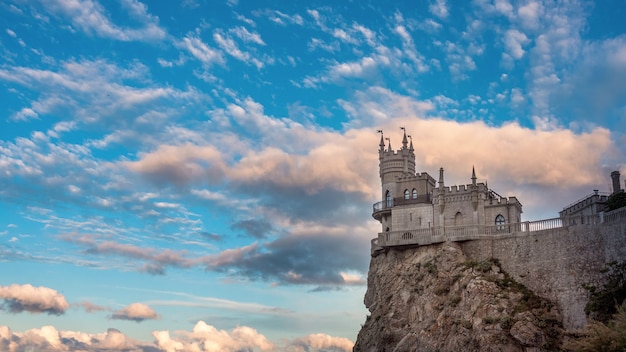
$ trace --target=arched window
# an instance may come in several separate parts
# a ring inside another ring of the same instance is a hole
[[[463,217],[461,212],[457,212],[454,219],[455,226],[459,226],[463,225]]]
[[[406,200],[410,199],[410,194],[408,189],[405,189],[404,194],[404,199]]]
[[[495,219],[495,222],[497,230],[502,230],[504,229],[504,225],[506,221],[503,215],[499,214],[498,214]]]
[[[387,190],[386,192],[385,199],[385,203],[386,207],[392,207],[393,205],[392,197],[390,191]]]
[[[417,199],[417,191],[414,187],[412,191],[412,197],[413,199]]]

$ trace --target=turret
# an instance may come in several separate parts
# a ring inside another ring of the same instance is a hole
[[[379,167],[380,175],[382,184],[387,184],[391,182],[395,182],[399,177],[414,176],[415,174],[415,156],[413,146],[408,147],[408,138],[404,130],[401,150],[394,151],[392,148],[390,138],[383,138],[382,131],[378,130],[381,135],[381,140],[379,146],[379,158],[380,162]],[[385,149],[385,141],[387,141],[387,149]]]
[[[474,211],[476,211],[478,207],[478,191],[477,180],[474,167],[472,169],[472,175],[471,179],[472,181],[471,190],[471,194],[472,204]]]
[[[445,196],[444,173],[444,169],[440,167],[439,180],[439,186],[438,199],[440,214],[443,214],[445,207],[445,200],[444,202]]]
[[[618,171],[613,171],[611,174],[613,189],[613,194],[620,192],[620,172]]]

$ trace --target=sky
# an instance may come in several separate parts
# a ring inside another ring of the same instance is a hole
[[[503,196],[516,196],[523,205],[523,222],[557,217],[560,209],[596,190],[611,192],[610,171],[626,172],[626,7],[622,1],[535,0],[305,1],[187,0],[183,1],[7,0],[0,4],[0,349],[172,351],[350,351],[367,313],[363,304],[370,254],[370,242],[382,228],[371,216],[372,206],[381,196],[377,154],[380,128],[398,149],[404,127],[415,145],[417,170],[437,177],[440,166],[445,169],[446,185],[469,184],[473,166],[478,179]]]

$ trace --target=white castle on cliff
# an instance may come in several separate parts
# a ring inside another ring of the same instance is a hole
[[[489,188],[486,183],[478,183],[474,169],[472,169],[471,183],[465,185],[445,186],[443,168],[440,169],[438,184],[427,172],[417,173],[413,143],[407,137],[406,131],[403,127],[404,132],[401,148],[396,151],[392,149],[390,138],[384,138],[382,131],[379,147],[379,169],[382,186],[382,200],[374,204],[372,216],[382,224],[382,231],[372,242],[372,255],[376,255],[389,246],[424,245],[447,241],[456,241],[517,235],[521,234],[579,224],[603,223],[608,194],[601,194],[597,191],[564,209],[558,218],[529,222],[521,222],[522,205],[516,197],[503,197]],[[624,192],[620,189],[619,172],[615,171],[612,175],[614,192]]]

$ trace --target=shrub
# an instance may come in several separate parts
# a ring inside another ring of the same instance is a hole
[[[590,291],[590,298],[588,303],[585,308],[585,312],[593,319],[605,323],[617,312],[616,307],[626,300],[626,262],[618,263],[612,262],[602,271],[606,273],[606,283],[601,289],[597,289],[595,286],[587,285],[582,286]]]
[[[597,321],[592,321],[588,323],[581,337],[566,344],[566,349],[574,351],[602,351],[611,352],[626,351],[626,306],[623,305],[616,308],[617,312],[607,324]]]

